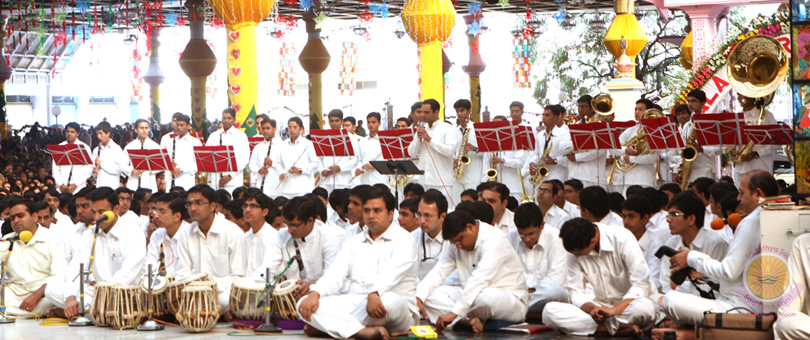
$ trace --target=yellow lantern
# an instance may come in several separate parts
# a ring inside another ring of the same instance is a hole
[[[693,68],[692,62],[693,60],[693,44],[692,46],[693,36],[691,31],[690,31],[680,46],[681,48],[681,53],[679,59],[680,63],[685,69],[690,70]]]
[[[603,40],[604,44],[609,52],[614,55],[617,59],[622,55],[622,50],[620,44],[622,39],[627,40],[627,44],[626,54],[632,61],[642,50],[647,42],[647,38],[634,14],[629,13],[625,14],[618,14],[614,19]]]

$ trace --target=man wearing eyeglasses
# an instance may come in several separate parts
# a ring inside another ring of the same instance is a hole
[[[193,223],[187,229],[177,235],[179,246],[177,250],[179,254],[179,260],[176,276],[178,281],[188,280],[194,273],[208,273],[217,284],[218,302],[225,314],[226,319],[230,319],[229,296],[232,282],[236,277],[245,276],[245,247],[245,239],[243,231],[235,224],[229,221],[221,214],[214,214],[216,198],[216,192],[209,185],[196,185],[188,191],[186,207]]]
[[[126,187],[120,187],[114,190],[118,197],[119,200],[118,209],[116,212],[121,220],[122,220],[124,225],[128,226],[137,227],[141,225],[140,217],[134,212],[130,210],[133,198],[133,192]],[[146,235],[146,230],[142,228],[144,235]]]
[[[499,229],[505,234],[510,230],[515,229],[514,220],[514,216],[512,212],[506,208],[509,196],[509,189],[505,184],[497,182],[486,182],[482,188],[481,199],[492,206],[494,215],[493,218],[493,226]]]
[[[542,213],[544,225],[552,227],[559,230],[563,223],[569,219],[570,219],[570,215],[564,210],[556,205],[555,202],[560,195],[560,189],[549,180],[548,180],[541,183],[537,192],[537,204]]]
[[[559,237],[559,230],[555,228],[546,228],[543,215],[540,208],[536,205],[531,203],[524,203],[518,207],[515,213],[515,222],[517,229],[509,232],[506,237],[515,250],[523,268],[529,295],[529,307],[527,315],[527,319],[542,321],[542,312],[546,304],[551,301],[569,302],[569,296],[562,287],[565,282],[566,274],[566,254]]]
[[[177,253],[179,249],[178,239],[176,235],[189,228],[190,224],[184,221],[188,216],[185,199],[179,194],[166,194],[157,196],[154,210],[155,220],[158,229],[152,233],[147,249],[146,259],[144,265],[144,270],[148,270],[148,265],[152,263],[152,270],[160,272],[166,275],[176,275],[177,268],[180,261]]]
[[[246,197],[242,206],[244,220],[250,229],[245,234],[247,250],[246,265],[246,274],[250,275],[258,270],[262,273],[265,273],[265,268],[260,267],[264,257],[265,249],[277,235],[278,231],[266,222],[266,217],[273,207],[270,198],[262,193],[258,194]]]
[[[438,190],[430,189],[421,198],[418,207],[417,217],[419,225],[419,229],[412,232],[417,247],[418,261],[418,277],[421,281],[435,265],[440,257],[442,252],[446,247],[447,243],[441,236],[442,227],[447,211],[448,204],[446,198]]]
[[[528,309],[528,290],[523,268],[515,251],[510,244],[505,233],[497,228],[475,220],[472,216],[463,211],[454,211],[446,216],[442,230],[442,236],[453,246],[442,254],[437,264],[418,285],[416,293],[420,314],[435,324],[439,330],[450,327],[459,322],[470,327],[476,332],[481,332],[487,320],[494,319],[518,322],[523,320]],[[443,285],[444,280],[456,269],[461,286]]]
[[[271,277],[275,277],[284,270],[292,257],[293,262],[286,271],[284,275],[289,279],[296,279],[300,286],[295,295],[296,300],[309,291],[310,286],[322,277],[325,270],[328,270],[337,258],[343,242],[345,232],[339,227],[325,223],[317,219],[316,203],[317,198],[302,197],[295,197],[285,205],[282,212],[282,218],[286,227],[279,230],[277,234],[266,243],[261,266],[248,273],[257,276],[262,276],[266,274],[266,268],[270,268]]]

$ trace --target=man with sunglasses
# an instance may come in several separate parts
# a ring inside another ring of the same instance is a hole
[[[444,251],[436,265],[418,285],[416,293],[420,314],[436,325],[439,330],[450,327],[459,322],[472,328],[474,332],[481,332],[487,320],[494,319],[518,322],[523,320],[528,309],[528,290],[523,268],[515,251],[510,244],[505,233],[493,226],[477,221],[465,211],[454,211],[446,216],[442,229],[442,237],[451,243],[451,247]],[[443,285],[444,281],[454,270],[458,271],[461,286]]]
[[[421,197],[418,210],[416,214],[419,225],[419,229],[412,232],[417,248],[418,260],[418,277],[421,281],[435,265],[440,257],[443,250],[447,248],[447,244],[446,240],[442,238],[442,224],[447,214],[448,203],[445,197],[437,189],[430,189]]]

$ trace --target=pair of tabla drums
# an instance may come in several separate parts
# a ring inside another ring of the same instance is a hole
[[[234,282],[230,293],[229,304],[231,311],[234,315],[235,323],[240,322],[243,324],[250,325],[254,328],[259,326],[262,322],[248,322],[251,321],[261,321],[265,319],[265,313],[276,310],[282,320],[300,320],[296,310],[296,301],[294,297],[294,292],[301,286],[294,280],[286,280],[277,285],[273,291],[271,308],[265,308],[265,297],[263,296],[266,286],[266,280],[258,278],[250,278],[246,277],[237,279]]]

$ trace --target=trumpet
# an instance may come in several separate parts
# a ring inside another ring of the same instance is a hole
[[[306,152],[309,148],[309,144],[302,152],[298,157],[293,163],[290,168],[295,167],[297,163]],[[276,188],[277,191],[286,180],[288,177],[289,179],[289,174],[288,176],[285,176],[283,180],[280,180]]]

